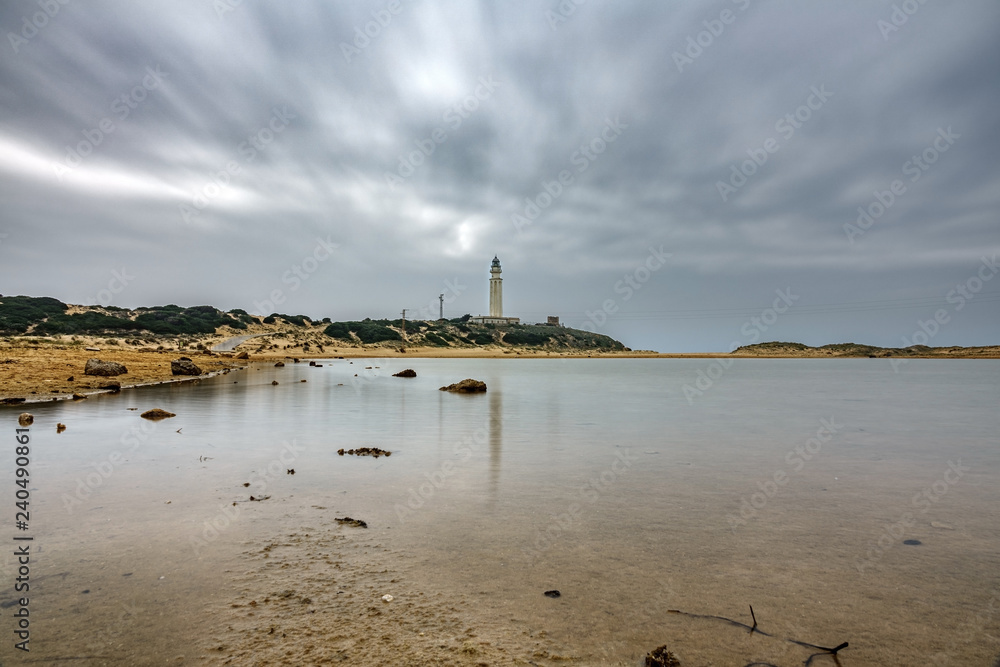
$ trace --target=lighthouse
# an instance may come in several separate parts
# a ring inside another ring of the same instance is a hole
[[[493,257],[490,268],[489,291],[489,314],[485,316],[481,315],[469,318],[471,322],[482,324],[507,325],[520,323],[520,319],[516,317],[504,317],[503,312],[502,281],[501,275],[502,271],[500,261],[497,256]]]
[[[489,289],[489,317],[503,318],[502,295],[502,280],[501,275],[502,271],[499,259],[496,255],[491,262]]]

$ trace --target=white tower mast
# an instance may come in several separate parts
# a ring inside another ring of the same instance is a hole
[[[503,317],[502,296],[502,287],[501,268],[499,260],[496,255],[492,261],[490,273],[491,273],[489,295],[489,313],[490,317]]]

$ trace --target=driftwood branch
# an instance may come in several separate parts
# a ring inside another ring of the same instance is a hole
[[[668,610],[668,613],[680,614],[692,618],[698,618],[719,620],[734,626],[748,630],[751,634],[756,633],[768,637],[776,636],[758,629],[758,623],[752,605],[749,606],[753,625],[749,626],[744,623],[735,620],[720,616],[695,614],[674,609]],[[817,650],[821,652],[809,656],[803,665],[807,667],[811,664],[814,658],[823,655],[832,655],[836,664],[840,664],[837,655],[839,651],[848,647],[850,643],[846,641],[833,648],[825,647],[785,637],[785,641],[807,648]],[[768,663],[753,662],[745,667],[768,665]]]

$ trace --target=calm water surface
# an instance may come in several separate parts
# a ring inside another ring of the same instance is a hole
[[[49,656],[105,655],[132,640],[130,620],[157,614],[164,643],[198,634],[183,612],[226,597],[226,568],[237,567],[240,540],[282,530],[280,515],[246,499],[266,495],[287,513],[319,503],[364,520],[405,559],[414,584],[459,595],[476,595],[485,619],[536,624],[585,664],[635,664],[650,648],[667,643],[690,665],[725,664],[732,646],[778,665],[802,665],[811,651],[788,642],[765,642],[723,622],[675,614],[670,609],[749,622],[750,603],[764,631],[827,647],[850,641],[840,664],[989,664],[1000,648],[1000,361],[911,361],[894,370],[886,360],[736,360],[726,369],[713,360],[565,360],[322,360],[323,367],[262,365],[195,384],[159,386],[73,403],[33,405],[32,520],[39,594],[33,642]],[[453,395],[436,389],[467,377],[482,379],[490,389],[485,395]],[[388,448],[391,458],[339,457],[338,448]],[[138,414],[155,406],[178,414],[154,425]],[[15,563],[6,556],[0,589],[12,582]],[[14,489],[9,451],[4,454],[4,488]],[[19,409],[0,412],[11,437]],[[415,380],[390,377],[405,366],[417,370]],[[91,634],[73,628],[80,617],[90,617]],[[557,601],[540,595],[553,587],[563,593]],[[835,664],[825,656],[811,664]]]

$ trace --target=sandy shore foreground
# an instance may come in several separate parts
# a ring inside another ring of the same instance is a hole
[[[173,376],[170,361],[186,355],[207,374],[244,365],[245,361],[206,353],[167,351],[143,352],[125,349],[94,352],[81,349],[55,346],[25,347],[0,346],[0,401],[8,399],[25,399],[29,402],[71,398],[75,394],[85,396],[94,392],[105,391],[104,387],[118,383],[123,388],[154,383],[194,379],[191,377]],[[88,376],[83,373],[87,360],[92,358],[122,363],[128,369],[128,373],[113,377]]]

